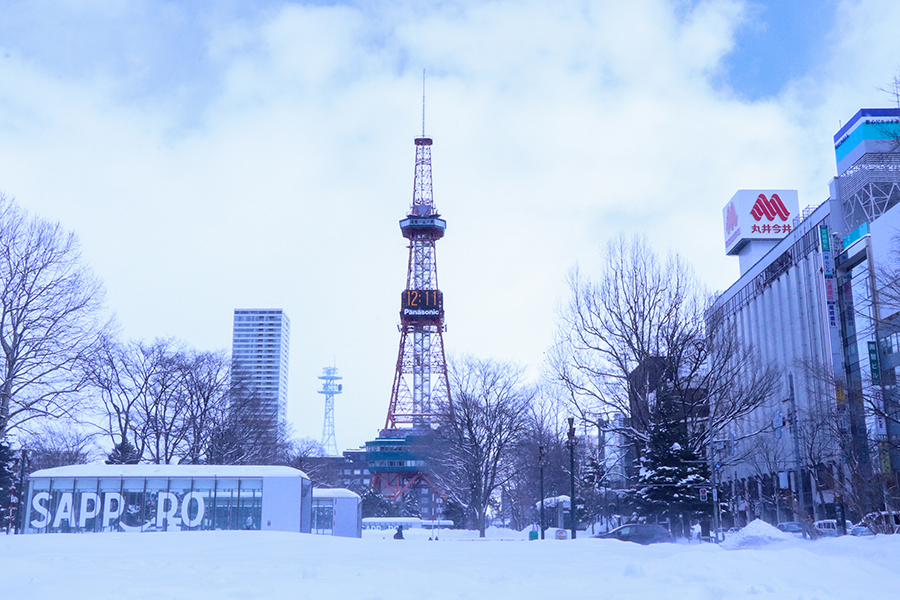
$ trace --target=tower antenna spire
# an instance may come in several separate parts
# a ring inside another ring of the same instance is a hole
[[[423,69],[423,83],[422,106],[422,137],[425,138],[425,74],[427,70]]]

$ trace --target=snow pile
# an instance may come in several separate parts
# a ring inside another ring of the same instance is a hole
[[[900,535],[774,544],[763,549],[732,552],[713,544],[658,544],[646,546],[613,540],[582,538],[572,541],[472,541],[478,534],[470,531],[467,538],[432,541],[414,534],[404,541],[366,537],[359,539],[268,531],[200,532],[0,535],[0,599],[5,600],[153,600],[162,599],[215,600],[524,600],[616,598],[667,600],[744,600],[757,597],[775,600],[860,600],[896,598],[900,583]]]
[[[726,539],[719,546],[729,550],[759,548],[773,543],[796,539],[791,533],[784,532],[769,524],[759,519],[756,519],[736,533],[728,535]]]

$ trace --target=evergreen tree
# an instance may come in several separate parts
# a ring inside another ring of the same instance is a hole
[[[419,517],[421,514],[420,501],[420,495],[418,494],[419,488],[410,488],[410,493],[405,494],[401,500],[402,505],[401,509],[401,516],[406,517]]]
[[[597,453],[594,451],[582,456],[581,463],[576,472],[578,476],[577,481],[581,502],[584,507],[580,515],[580,522],[595,523],[601,520],[605,512],[606,480],[606,466],[600,461]]]
[[[665,395],[664,390],[660,390],[649,430],[649,441],[642,457],[635,503],[640,514],[660,521],[669,520],[677,532],[687,535],[693,519],[705,518],[711,515],[712,505],[710,500],[701,501],[699,489],[710,482],[708,464],[696,453],[690,449],[686,424],[679,414],[678,401]]]
[[[395,517],[400,515],[400,510],[396,505],[385,498],[374,488],[367,488],[362,495],[361,504],[362,517]]]
[[[0,525],[2,525],[2,531],[6,531],[8,527],[16,525],[10,521],[15,518],[15,510],[16,499],[13,495],[15,491],[16,483],[16,461],[10,445],[6,438],[0,441]]]
[[[141,458],[138,452],[131,443],[125,440],[115,446],[108,456],[105,464],[138,464]]]
[[[467,511],[465,507],[457,501],[449,500],[444,504],[442,517],[447,520],[452,520],[454,524],[453,529],[465,529],[467,524]]]

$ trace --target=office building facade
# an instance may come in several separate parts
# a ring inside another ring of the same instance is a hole
[[[900,458],[895,450],[900,431],[896,426],[896,371],[900,365],[900,306],[886,290],[885,273],[896,267],[900,225],[900,109],[862,109],[833,136],[838,174],[831,182],[829,198],[817,206],[800,211],[796,191],[767,189],[738,191],[723,209],[726,253],[740,257],[740,279],[716,299],[712,317],[728,324],[729,331],[764,362],[780,368],[780,387],[768,401],[725,431],[715,432],[716,462],[729,509],[738,524],[760,517],[772,522],[809,518],[859,518],[868,511],[880,510],[896,496]]]

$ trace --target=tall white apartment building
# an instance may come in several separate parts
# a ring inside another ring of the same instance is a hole
[[[233,366],[233,379],[246,386],[259,403],[258,418],[271,422],[273,431],[284,424],[287,398],[289,354],[290,322],[288,316],[280,309],[234,309],[232,354]]]

